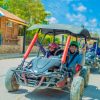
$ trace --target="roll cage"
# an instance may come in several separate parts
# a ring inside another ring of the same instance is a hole
[[[44,38],[41,40],[40,45],[42,41],[48,33],[48,35],[53,35],[54,37],[54,39],[56,35],[63,34],[63,35],[66,34],[68,35],[68,38],[66,42],[65,47],[63,54],[62,61],[64,63],[66,58],[65,57],[68,51],[68,47],[70,43],[70,39],[72,35],[73,36],[77,38],[75,39],[80,38],[84,38],[85,40],[85,44],[88,38],[89,40],[91,37],[89,32],[86,28],[78,27],[71,25],[57,24],[53,24],[45,25],[38,24],[34,25],[29,28],[28,27],[28,31],[36,30],[37,29],[38,30],[34,36],[33,40],[32,41],[29,46],[29,47],[24,55],[23,63],[21,64],[23,64],[25,60],[28,56],[32,49],[34,45],[38,40],[38,36],[40,32],[40,30],[43,35],[44,33]]]

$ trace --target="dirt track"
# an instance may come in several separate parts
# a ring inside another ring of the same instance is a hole
[[[51,89],[37,90],[33,92],[33,89],[28,87],[20,87],[20,90],[16,92],[10,93],[9,94],[5,88],[4,84],[5,74],[7,70],[11,67],[17,66],[21,61],[23,59],[10,59],[8,60],[0,60],[0,100],[69,100],[69,94],[68,94],[64,92],[62,92],[58,90]],[[97,73],[97,70],[94,70],[90,76],[89,86],[85,89],[83,99],[81,100],[100,100],[100,74]]]

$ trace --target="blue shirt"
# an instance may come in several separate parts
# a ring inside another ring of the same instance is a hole
[[[72,62],[69,64],[68,65],[67,67],[70,68],[75,68],[76,64],[80,64],[81,66],[82,62],[82,54],[77,54],[74,58]],[[71,60],[76,53],[73,54],[69,53],[68,54],[69,57],[67,62],[69,63]]]

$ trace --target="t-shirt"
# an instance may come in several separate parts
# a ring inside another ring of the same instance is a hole
[[[72,54],[69,52],[68,55],[67,64],[68,66],[66,67],[71,68],[75,68],[76,64],[80,64],[81,66],[82,62],[82,54],[78,54],[76,55],[71,63],[70,62],[73,57],[76,53]]]

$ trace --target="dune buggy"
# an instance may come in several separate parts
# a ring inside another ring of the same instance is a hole
[[[57,82],[58,83],[66,78],[66,80],[67,80],[69,72],[66,66],[66,57],[68,52],[68,48],[71,40],[71,36],[82,38],[86,38],[85,39],[90,37],[90,35],[87,29],[84,29],[80,27],[77,27],[69,25],[63,25],[57,24],[59,25],[54,25],[50,24],[52,25],[34,25],[27,30],[30,30],[39,29],[37,33],[35,35],[29,46],[29,47],[24,55],[22,63],[17,67],[9,69],[6,75],[5,84],[6,87],[8,91],[14,91],[18,90],[20,85],[22,85],[34,87],[34,89],[43,88],[54,88],[58,89],[59,88],[63,91],[70,93],[70,100],[80,100],[82,97],[83,91],[85,86],[86,87],[88,85],[89,75],[89,68],[85,66],[83,66],[81,70],[78,72],[77,76],[74,76],[72,72],[70,72],[71,74],[71,78],[70,76],[71,82],[70,80],[70,85],[65,84],[64,88],[57,86]],[[45,34],[43,39],[45,39],[46,35],[53,35],[54,37],[54,42],[55,40],[55,36],[61,35],[62,34],[66,34],[68,35],[66,43],[63,45],[66,47],[58,49],[58,53],[60,50],[60,54],[58,56],[57,51],[55,55],[48,58],[44,55],[43,55],[39,54],[40,51],[44,54],[44,49],[42,45],[42,40],[40,43],[38,40],[39,31],[40,31],[44,34]],[[36,43],[39,48],[39,51],[37,55],[31,61],[26,64],[26,60],[31,50],[35,43]]]
[[[92,50],[88,50],[86,53],[86,57],[85,58],[86,65],[90,67],[90,69],[98,68],[98,72],[100,73],[100,55],[99,51],[100,53],[100,48],[98,46],[98,40],[99,42],[98,38],[92,38],[90,39],[97,41],[95,42],[96,44],[96,48],[92,48]],[[98,51],[97,52],[97,50],[98,50]]]

